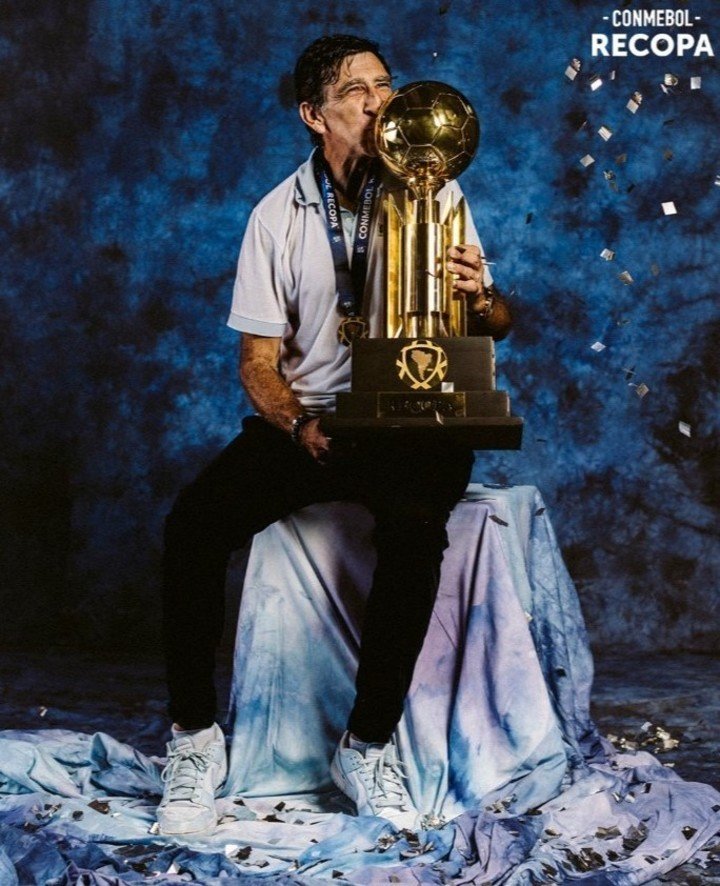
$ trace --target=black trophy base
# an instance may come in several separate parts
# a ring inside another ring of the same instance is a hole
[[[495,390],[494,342],[488,336],[427,339],[357,339],[352,346],[351,391],[338,394],[336,400],[336,415],[322,418],[321,428],[330,436],[337,438],[357,438],[381,434],[425,438],[429,435],[444,436],[477,449],[520,449],[523,419],[511,416],[508,393]]]
[[[320,426],[325,434],[339,440],[357,440],[390,436],[396,438],[400,435],[410,444],[416,441],[420,443],[429,437],[449,439],[477,450],[516,450],[521,448],[523,423],[523,418],[510,416],[500,417],[426,418],[347,418],[334,415],[327,415],[322,418]]]

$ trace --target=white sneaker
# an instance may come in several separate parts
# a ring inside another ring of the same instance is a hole
[[[399,829],[416,829],[419,823],[420,815],[402,782],[406,777],[397,756],[394,744],[368,744],[364,753],[349,746],[349,736],[347,731],[343,736],[331,764],[331,775],[336,785],[355,803],[358,815],[372,815],[382,817],[390,821]]]
[[[160,834],[169,836],[197,834],[209,831],[218,823],[214,800],[216,791],[224,782],[227,772],[227,763],[224,734],[216,723],[212,727],[190,734],[177,733],[167,747],[167,763],[162,773],[162,779],[165,785],[162,801],[157,809],[157,818]]]

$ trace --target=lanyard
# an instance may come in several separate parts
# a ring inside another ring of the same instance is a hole
[[[367,271],[368,245],[374,202],[380,175],[377,164],[373,163],[361,196],[359,212],[352,251],[352,264],[348,264],[348,259],[338,200],[326,163],[320,149],[316,149],[313,158],[315,176],[321,193],[325,214],[328,237],[332,253],[336,279],[338,307],[339,312],[347,317],[359,317],[361,313]]]

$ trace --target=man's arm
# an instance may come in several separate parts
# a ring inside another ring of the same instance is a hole
[[[265,337],[242,332],[239,372],[240,378],[251,403],[260,415],[273,425],[290,434],[295,419],[305,414],[305,410],[278,370],[281,344],[281,337]],[[328,453],[330,441],[319,429],[319,418],[314,418],[300,429],[299,441],[315,459],[322,461]]]

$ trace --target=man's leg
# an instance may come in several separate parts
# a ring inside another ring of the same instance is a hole
[[[364,463],[364,487],[368,492],[367,503],[376,518],[377,565],[365,613],[356,686],[356,699],[344,737],[333,764],[335,781],[357,802],[358,810],[386,816],[407,827],[413,812],[399,775],[390,738],[402,714],[403,704],[428,626],[438,588],[443,551],[447,546],[446,525],[450,512],[463,493],[470,478],[473,456],[468,448],[445,444],[427,444],[416,450],[394,444],[369,454]],[[374,755],[367,750],[368,745],[384,755],[384,789],[378,788]],[[398,814],[387,814],[393,803],[398,807]]]
[[[216,723],[216,694],[214,685],[215,651],[223,630],[226,567],[233,551],[245,546],[256,532],[310,502],[334,497],[333,475],[283,433],[257,417],[244,421],[244,431],[180,494],[166,522],[163,585],[164,642],[170,699],[169,712],[174,721],[173,739],[168,746],[168,764],[163,775],[167,786],[157,814],[162,834],[199,833],[215,824],[214,793],[226,776],[224,737]]]

